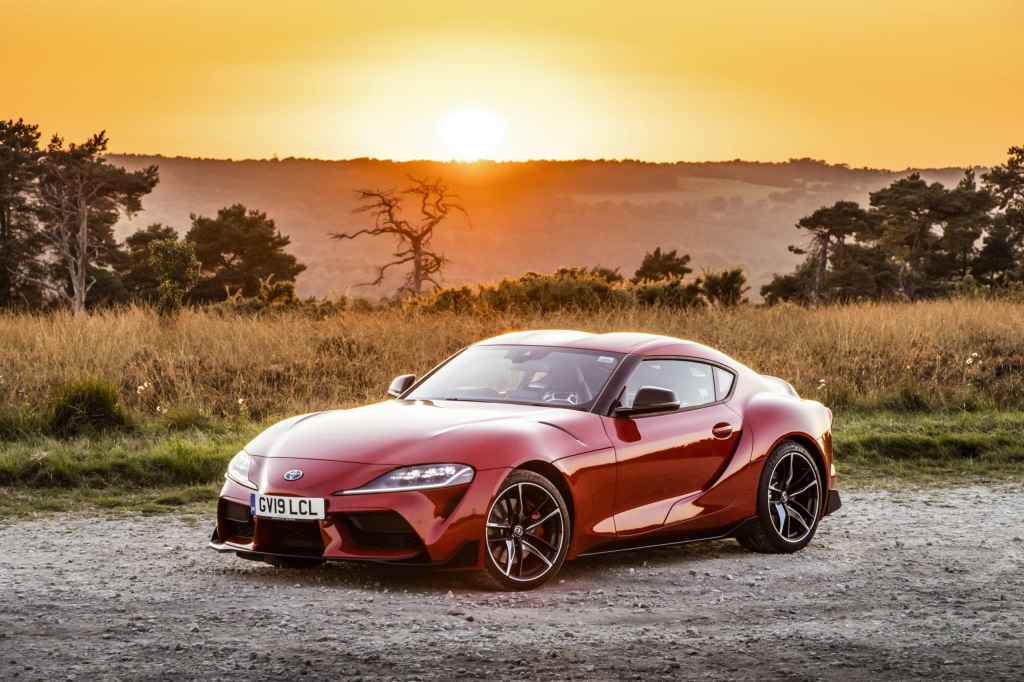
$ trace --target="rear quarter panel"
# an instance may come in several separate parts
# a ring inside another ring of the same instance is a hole
[[[819,460],[827,487],[831,488],[834,482],[830,474],[833,458],[832,435],[831,431],[832,417],[830,411],[817,401],[803,399],[771,391],[762,391],[750,395],[742,406],[745,424],[750,430],[753,437],[752,448],[752,464],[762,464],[776,447],[785,440],[795,440],[808,447]]]

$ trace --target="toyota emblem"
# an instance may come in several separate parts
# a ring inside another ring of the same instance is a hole
[[[287,481],[295,481],[303,477],[304,471],[297,469],[287,471],[283,474],[283,478]]]

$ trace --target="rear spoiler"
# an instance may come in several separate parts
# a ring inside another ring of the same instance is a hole
[[[788,382],[777,377],[765,375],[761,375],[771,389],[772,388],[777,392],[799,398],[799,396],[795,388]]]

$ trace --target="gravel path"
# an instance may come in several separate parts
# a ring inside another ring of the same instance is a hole
[[[845,508],[824,523],[810,548],[791,556],[755,555],[728,541],[581,560],[567,565],[556,583],[527,594],[492,592],[472,576],[338,564],[312,572],[281,570],[206,550],[210,521],[205,518],[74,519],[55,517],[0,526],[0,680],[23,679],[422,679],[905,679],[910,678],[1021,679],[1024,669],[1024,489],[971,487],[902,493],[858,492],[844,495]]]

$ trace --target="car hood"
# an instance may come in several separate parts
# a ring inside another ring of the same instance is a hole
[[[384,402],[347,410],[335,410],[294,417],[274,425],[244,448],[253,456],[325,460],[354,463],[400,465],[446,461],[470,464],[480,468],[504,465],[507,458],[525,449],[542,448],[546,456],[552,459],[609,446],[598,416],[590,413],[567,409],[477,402],[388,400]]]

